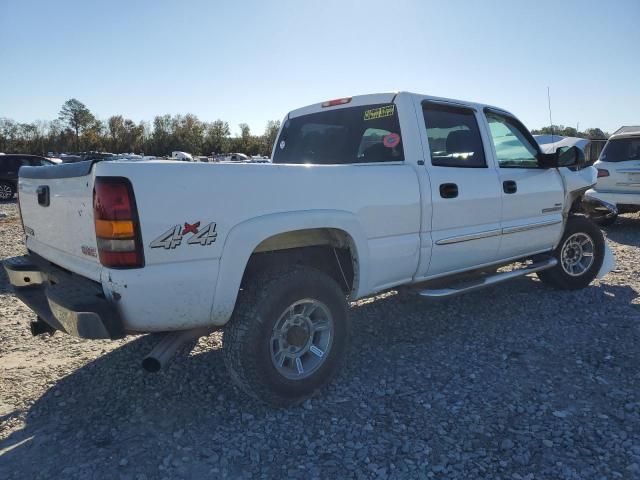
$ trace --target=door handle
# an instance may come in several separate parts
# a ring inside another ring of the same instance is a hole
[[[504,193],[509,194],[513,194],[517,192],[517,184],[515,181],[511,180],[507,180],[503,182],[503,189]]]
[[[44,207],[48,207],[50,204],[50,195],[49,186],[43,185],[45,186],[39,186],[36,191],[37,195],[38,204]]]
[[[455,198],[458,196],[458,188],[457,184],[453,183],[445,183],[440,185],[439,189],[441,197],[446,199]]]

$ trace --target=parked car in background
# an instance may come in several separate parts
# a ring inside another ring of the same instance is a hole
[[[251,159],[248,155],[241,153],[231,153],[223,160],[226,161],[247,161]]]
[[[22,154],[3,154],[0,159],[0,201],[6,201],[12,199],[17,189],[18,172],[21,166],[47,166],[60,163],[46,157]]]
[[[587,196],[616,205],[619,213],[631,213],[640,211],[640,126],[624,126],[619,129],[609,138],[598,160],[594,165],[598,171],[598,181],[594,188],[586,192]],[[614,223],[617,216],[612,217],[599,223],[603,225],[609,225]]]
[[[186,152],[180,151],[173,151],[171,155],[171,159],[174,160],[187,161],[191,162],[194,161],[192,155]]]

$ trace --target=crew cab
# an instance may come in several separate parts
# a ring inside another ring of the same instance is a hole
[[[594,165],[598,172],[598,180],[596,186],[585,194],[589,197],[615,205],[619,213],[632,213],[640,211],[640,126],[625,126],[617,130],[608,140],[599,158]],[[609,225],[615,222],[617,215],[601,220],[600,224]]]
[[[544,155],[527,129],[509,111],[487,105],[403,92],[357,96],[333,100],[294,110],[285,116],[272,153],[272,163],[187,163],[175,161],[97,161],[20,170],[19,198],[28,256],[6,260],[4,266],[17,295],[38,314],[33,333],[57,330],[85,338],[115,338],[147,332],[168,332],[142,365],[154,372],[185,342],[218,328],[223,329],[223,357],[233,381],[251,396],[279,405],[298,403],[320,389],[334,376],[346,352],[349,331],[348,302],[389,289],[404,289],[426,299],[448,297],[535,272],[545,284],[564,290],[583,288],[613,268],[614,260],[600,230],[586,216],[597,208],[582,195],[596,183],[596,169],[582,165],[579,148]]]

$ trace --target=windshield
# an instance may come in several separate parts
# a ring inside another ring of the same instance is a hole
[[[612,140],[607,143],[600,156],[600,161],[607,162],[619,162],[631,160],[640,160],[640,138],[624,138],[622,139]]]
[[[272,163],[287,164],[346,164],[380,162],[403,161],[404,157],[396,106],[392,104],[378,104],[372,105],[334,109],[293,118],[286,121],[276,144]]]

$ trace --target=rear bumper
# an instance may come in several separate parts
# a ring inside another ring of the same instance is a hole
[[[594,189],[589,189],[585,194],[585,196],[595,198],[616,205],[636,205],[640,206],[640,194],[630,193],[606,192],[598,191]]]
[[[124,325],[114,305],[105,298],[101,285],[78,275],[74,275],[51,264],[34,254],[4,260],[3,265],[16,296],[53,328],[77,337],[91,339],[113,339],[125,337]]]

